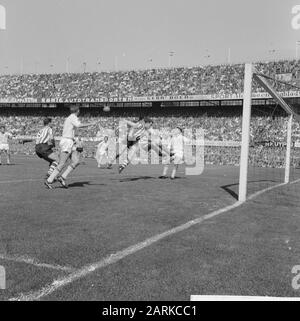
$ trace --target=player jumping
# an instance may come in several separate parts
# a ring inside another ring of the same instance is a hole
[[[99,121],[95,122],[82,124],[78,118],[80,111],[79,107],[75,105],[71,105],[70,110],[71,113],[69,117],[67,117],[64,123],[62,138],[60,142],[60,158],[59,163],[52,173],[45,182],[46,187],[52,190],[53,186],[52,185],[55,179],[59,181],[63,187],[67,188],[66,178],[80,163],[79,155],[75,143],[75,128],[83,128],[93,126],[99,123]],[[61,176],[60,174],[69,158],[71,158],[71,162]]]
[[[126,137],[126,146],[120,153],[116,155],[115,160],[119,159],[122,154],[127,150],[127,155],[126,159],[123,163],[119,165],[119,173],[121,173],[129,164],[132,160],[139,147],[146,151],[153,150],[160,156],[162,152],[167,153],[163,149],[153,142],[148,139],[148,133],[152,133],[152,127],[153,123],[152,119],[140,117],[138,122],[134,122],[126,120],[124,121],[130,128],[128,135]],[[113,160],[111,160],[108,165],[108,169],[112,167]]]

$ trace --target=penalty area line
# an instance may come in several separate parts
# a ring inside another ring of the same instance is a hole
[[[50,264],[41,262],[40,263],[38,259],[32,258],[26,255],[20,256],[12,255],[8,255],[0,254],[0,259],[4,260],[5,261],[10,261],[19,263],[23,263],[41,268],[46,268],[56,270],[64,271],[68,272],[72,272],[76,270],[77,269],[72,268],[72,267],[56,265],[57,264]]]
[[[292,185],[297,183],[300,182],[300,178],[298,179],[297,179],[289,183],[282,183],[266,188],[251,195],[247,198],[247,201],[251,200],[262,194],[266,192],[282,186],[288,185]]]
[[[0,181],[0,184],[7,184],[22,183],[37,182],[41,181],[41,182],[45,180],[46,179],[38,178],[34,178],[32,179],[26,179],[14,180]],[[93,175],[83,176],[74,176],[70,177],[70,180],[75,179],[81,179],[92,178],[97,177],[97,174]],[[98,176],[100,176],[99,173]]]
[[[85,266],[75,271],[64,277],[59,278],[55,280],[50,284],[36,291],[29,292],[24,294],[23,293],[16,297],[10,298],[9,301],[35,301],[51,294],[57,290],[89,275],[98,270],[118,262],[128,256],[136,253],[141,250],[146,248],[161,240],[188,229],[205,221],[212,218],[228,212],[248,202],[242,202],[238,201],[233,204],[212,212],[203,216],[198,218],[156,235],[134,245],[119,251],[104,258],[97,262]],[[260,195],[266,192],[288,184],[282,183],[253,194],[249,196],[247,200],[251,200]],[[294,184],[300,180],[300,179],[290,183]]]

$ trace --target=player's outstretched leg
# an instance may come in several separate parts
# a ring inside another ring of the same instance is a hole
[[[80,153],[77,151],[73,151],[71,155],[71,163],[67,168],[62,175],[58,177],[58,180],[64,188],[68,188],[68,186],[66,180],[69,175],[77,168],[80,162]]]
[[[127,166],[128,166],[135,155],[137,151],[139,144],[140,143],[136,142],[128,148],[128,153],[127,157],[121,165],[120,163],[119,170],[120,175]]]
[[[127,166],[128,166],[129,162],[129,160],[125,160],[120,166],[119,164],[119,173],[120,175]]]
[[[58,166],[54,169],[52,173],[45,182],[45,185],[50,189],[52,188],[52,184],[54,181],[59,175],[64,166],[70,155],[70,153],[66,152],[61,152],[60,156],[60,160]]]
[[[113,165],[114,161],[117,161],[120,157],[127,149],[127,147],[125,147],[121,152],[117,153],[115,157],[112,159],[108,159],[107,168],[110,169],[114,166]]]
[[[161,157],[165,157],[170,156],[170,150],[165,145],[156,143],[155,142],[151,142],[150,147],[149,145],[149,149],[153,150],[155,153]]]

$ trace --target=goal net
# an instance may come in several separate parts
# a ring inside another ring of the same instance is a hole
[[[245,64],[245,70],[242,127],[242,133],[239,186],[238,197],[239,201],[244,201],[253,195],[257,195],[268,190],[276,190],[276,193],[270,193],[276,198],[282,189],[276,188],[287,184],[296,183],[300,176],[299,164],[300,160],[299,123],[299,115],[296,108],[281,96],[277,88],[282,87],[283,83],[279,84],[277,80],[256,70],[252,64]],[[269,95],[272,99],[264,106],[254,104],[252,93],[254,86],[256,90],[261,89]],[[286,83],[287,87],[293,85]]]

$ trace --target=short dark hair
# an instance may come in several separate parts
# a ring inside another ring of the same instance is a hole
[[[50,117],[46,117],[48,118],[44,118],[43,122],[44,126],[46,126],[53,121],[52,120]]]
[[[74,113],[80,110],[79,106],[77,105],[70,105],[69,109],[70,107],[70,112],[73,113]]]

